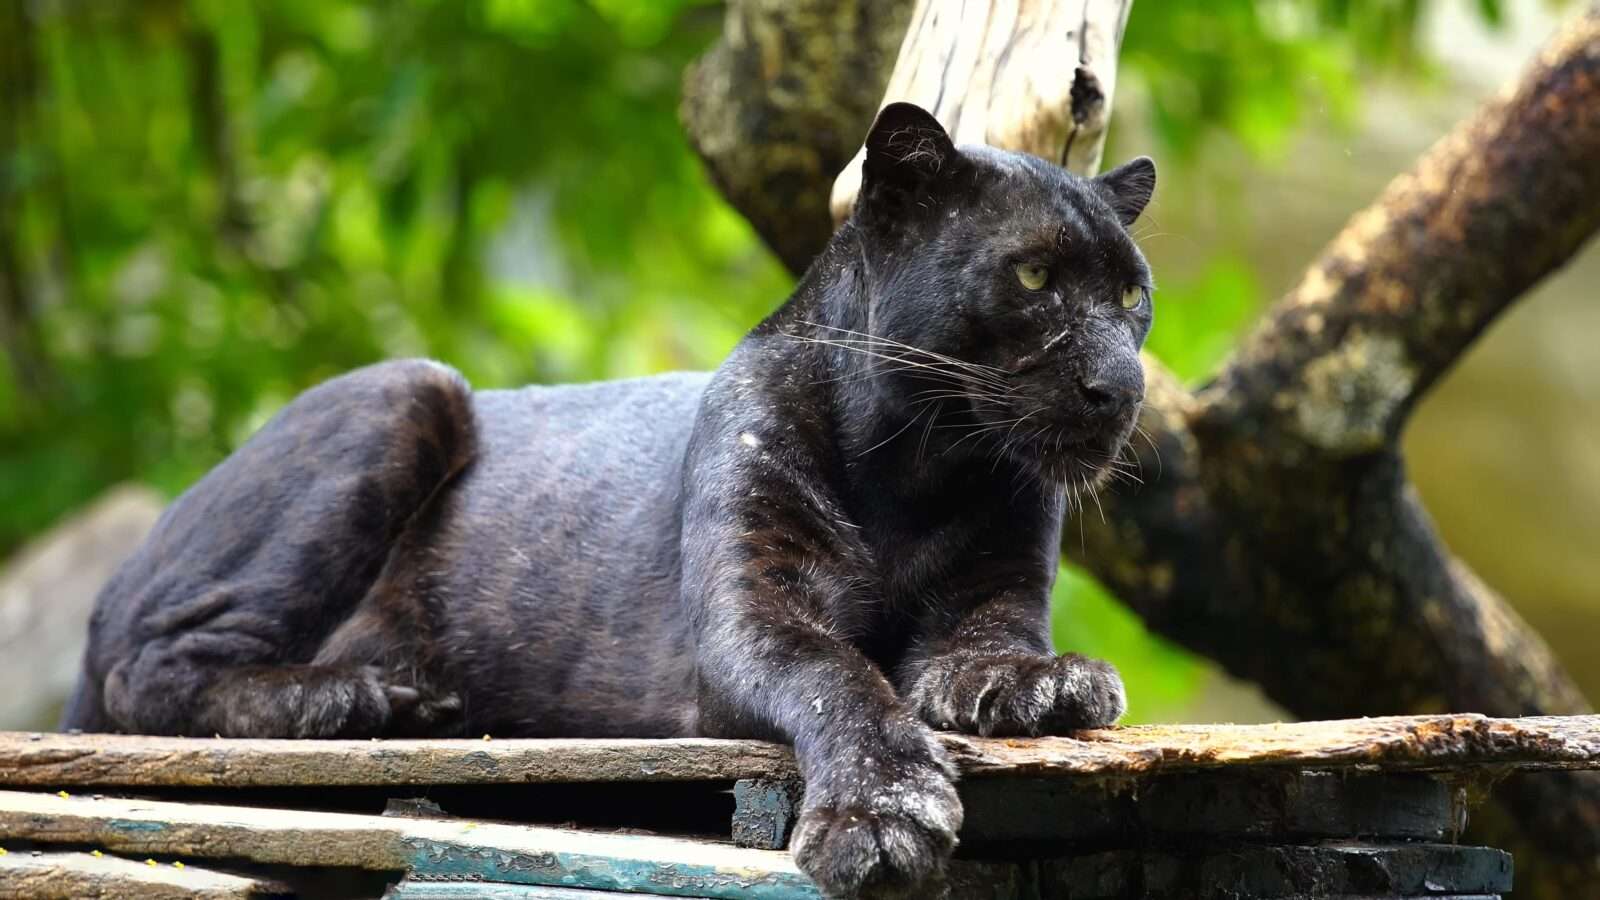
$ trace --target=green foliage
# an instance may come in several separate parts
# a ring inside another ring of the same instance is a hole
[[[195,2],[35,4],[40,14],[3,38],[8,50],[35,61],[33,84],[7,81],[4,100],[21,113],[2,158],[5,208],[18,216],[13,245],[25,283],[43,371],[27,385],[14,365],[0,374],[0,550],[116,481],[139,477],[175,492],[216,461],[294,393],[339,371],[388,356],[426,354],[448,359],[481,385],[596,378],[710,364],[787,291],[787,278],[710,187],[682,137],[675,114],[680,71],[716,33],[719,16],[684,14],[683,4],[544,0],[379,3],[294,0],[249,4]]]
[[[1210,372],[1226,355],[1238,333],[1260,307],[1262,292],[1254,272],[1238,257],[1225,256],[1209,261],[1196,278],[1162,280],[1159,290],[1160,302],[1157,308],[1159,327],[1153,328],[1147,342],[1147,350],[1162,361],[1180,378],[1190,382]]]
[[[1206,0],[1140,0],[1133,6],[1122,55],[1122,67],[1143,84],[1151,100],[1153,123],[1168,149],[1192,156],[1206,137],[1220,129],[1260,155],[1277,153],[1308,105],[1328,110],[1337,120],[1350,121],[1355,111],[1360,76],[1381,68],[1416,69],[1421,65],[1412,48],[1423,9],[1422,0]],[[1499,22],[1500,0],[1480,0],[1481,13],[1492,23]]]
[[[115,482],[136,478],[176,493],[229,451],[297,391],[340,371],[393,355],[428,354],[452,362],[480,386],[607,377],[712,364],[787,291],[788,279],[739,216],[719,200],[685,142],[675,116],[681,72],[721,27],[720,9],[690,0],[283,0],[255,3],[215,0],[41,0],[0,11],[0,331],[10,364],[0,369],[0,553]],[[1128,31],[1123,67],[1130,84],[1143,84],[1165,159],[1192,159],[1220,131],[1262,155],[1276,153],[1309,103],[1352,114],[1359,60],[1407,63],[1420,0],[1138,0]],[[1068,574],[1061,586],[1060,642],[1116,658],[1133,683],[1137,715],[1157,714],[1192,684],[1196,663],[1156,641],[1084,578]],[[1237,261],[1217,260],[1193,278],[1166,281],[1152,348],[1188,378],[1214,365],[1259,302],[1254,275]],[[1499,20],[1498,0],[1480,0],[1485,19]]]

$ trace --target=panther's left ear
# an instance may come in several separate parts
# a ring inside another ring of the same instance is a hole
[[[1151,158],[1141,156],[1090,180],[1117,214],[1124,227],[1131,226],[1147,206],[1153,194],[1156,182],[1156,168]]]
[[[863,193],[876,193],[883,190],[905,194],[916,193],[953,168],[957,154],[951,138],[933,115],[915,104],[904,102],[894,102],[884,107],[877,116],[866,139],[862,186]]]

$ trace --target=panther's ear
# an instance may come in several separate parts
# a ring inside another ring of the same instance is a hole
[[[884,107],[877,116],[866,139],[862,186],[864,195],[887,190],[896,193],[915,193],[952,168],[956,158],[956,150],[948,134],[935,117],[921,107],[905,102],[894,102]]]
[[[1124,227],[1131,226],[1146,207],[1152,197],[1156,182],[1156,168],[1151,158],[1141,156],[1094,178],[1092,182],[1115,211]]]

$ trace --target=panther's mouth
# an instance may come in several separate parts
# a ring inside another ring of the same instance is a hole
[[[1133,465],[1127,458],[1127,443],[1133,432],[1134,418],[1130,417],[1126,422],[1088,435],[1072,435],[1062,431],[1042,433],[1030,439],[1025,446],[1017,446],[1014,456],[1036,467],[1043,479],[1076,490],[1093,490],[1111,479],[1123,477]]]

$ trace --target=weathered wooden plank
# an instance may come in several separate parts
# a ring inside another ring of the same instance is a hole
[[[1309,895],[1321,898],[1372,896],[1386,898],[1419,897],[1442,894],[1493,895],[1512,889],[1511,855],[1491,848],[1426,843],[1377,845],[1349,842],[1330,842],[1312,845],[1238,845],[1185,849],[1119,850],[1040,862],[1041,896],[1069,896],[1077,900],[1124,900],[1135,896],[1149,900],[1283,900]]]
[[[163,737],[0,733],[0,784],[18,786],[238,786],[371,785],[779,779],[797,774],[788,748],[763,742],[698,739],[646,740],[458,740],[318,741],[197,739]],[[1140,726],[1086,731],[1072,738],[996,739],[943,735],[944,742],[965,776],[1080,776],[1112,778],[1185,771],[1287,767],[1326,769],[1441,770],[1480,766],[1528,769],[1600,769],[1600,715],[1495,719],[1470,714],[1253,725]]]
[[[1600,769],[1600,715],[1503,718],[1463,715],[1385,717],[1317,722],[1252,725],[1172,725],[1114,728],[1080,733],[1076,738],[1055,737],[1024,740],[946,737],[946,746],[965,775],[1075,775],[1113,777],[1199,770],[1289,767],[1311,769],[1450,770],[1478,766],[1530,769]]]
[[[76,852],[13,852],[0,856],[0,897],[25,897],[37,900],[93,900],[100,898],[138,897],[142,900],[235,900],[289,895],[289,888],[274,881],[212,870],[186,863],[180,868],[166,863],[151,865],[106,854],[100,856]]]
[[[1042,778],[972,779],[959,785],[966,819],[961,833],[962,846],[972,848],[998,843],[1026,842],[1035,845],[1068,843],[1103,846],[1129,846],[1166,838],[1265,839],[1275,841],[1364,837],[1412,840],[1439,840],[1459,828],[1462,811],[1454,801],[1451,788],[1428,775],[1309,772],[1275,769],[1264,772],[1215,771],[1151,777],[1135,785]]]
[[[136,736],[0,733],[0,784],[22,786],[116,785],[121,786],[230,786],[371,785],[733,780],[748,777],[792,777],[796,771],[788,748],[763,742],[698,739],[646,740],[400,740],[376,741],[243,740]]]
[[[256,863],[408,871],[431,877],[639,892],[674,896],[768,900],[811,900],[820,896],[786,853],[738,848],[724,844],[633,834],[596,833],[545,827],[221,806],[107,798],[65,798],[48,794],[0,791],[0,839],[97,846],[129,854],[245,859]]]

